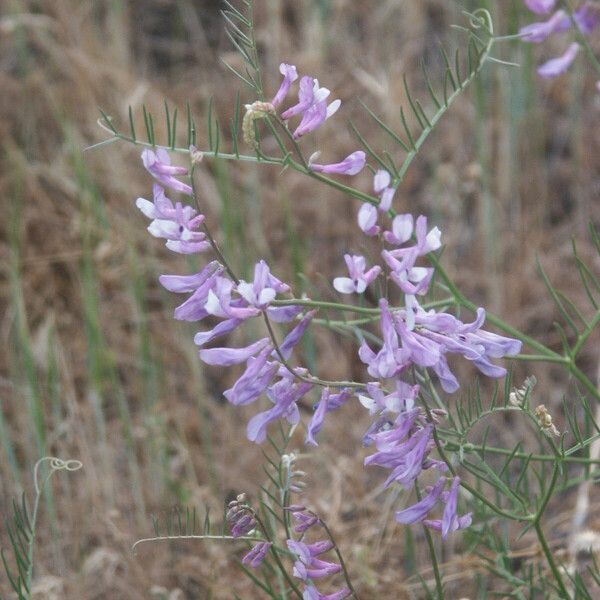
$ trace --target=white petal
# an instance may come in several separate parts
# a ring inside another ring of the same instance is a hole
[[[336,99],[328,105],[326,115],[326,119],[330,118],[331,116],[337,112],[341,105],[341,100],[337,99]]]
[[[358,395],[359,402],[367,409],[368,409],[370,414],[374,414],[377,410],[377,405],[376,401],[371,398],[372,397],[362,395]]]
[[[158,216],[155,209],[154,203],[140,197],[136,201],[136,205],[139,210],[147,217],[154,220]]]
[[[356,293],[362,294],[365,291],[367,287],[367,283],[363,279],[359,279],[356,283],[355,287],[356,289]]]
[[[441,232],[438,227],[434,227],[427,235],[426,237],[425,252],[430,252],[439,249],[441,246]]]
[[[224,317],[226,316],[222,309],[219,299],[213,291],[209,289],[207,300],[204,307],[207,312],[212,315],[217,316]]]
[[[403,243],[409,240],[412,234],[413,230],[413,217],[409,213],[404,215],[399,215],[394,218],[392,225],[392,229],[394,236],[400,241],[397,243]]]
[[[272,288],[264,288],[260,293],[258,300],[259,306],[263,306],[269,303],[276,298],[276,291]]]
[[[414,267],[410,270],[408,279],[413,283],[417,283],[421,281],[427,277],[428,273],[428,268],[422,267]]]
[[[169,239],[179,239],[179,225],[171,221],[155,219],[150,224],[147,229],[154,237]]]
[[[349,278],[345,277],[338,277],[334,279],[333,284],[334,288],[340,293],[345,294],[350,294],[354,292],[355,288],[353,280]]]
[[[368,203],[364,203],[359,210],[358,215],[358,225],[362,231],[368,231],[376,224],[377,220],[377,211],[376,207]]]
[[[373,181],[373,185],[374,191],[378,194],[390,185],[391,181],[391,176],[389,172],[385,170],[381,169],[375,173]]]
[[[240,281],[240,282],[236,287],[237,292],[250,304],[254,304],[256,301],[256,297],[254,292],[253,285],[244,281]]]

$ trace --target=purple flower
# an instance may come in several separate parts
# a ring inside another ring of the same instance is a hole
[[[357,220],[359,227],[366,235],[371,236],[377,235],[381,229],[376,225],[378,216],[377,207],[370,203],[363,203],[360,208],[357,216]]]
[[[237,498],[229,503],[226,515],[226,520],[229,525],[232,537],[240,537],[246,535],[256,528],[257,523],[250,508],[246,502],[245,494],[240,494]]]
[[[293,133],[293,137],[297,139],[304,135],[313,131],[319,127],[328,119],[337,112],[342,102],[338,99],[327,105],[325,100],[318,102],[305,111],[302,119],[298,126]]]
[[[308,312],[301,320],[295,328],[290,331],[279,346],[279,350],[282,356],[287,360],[288,360],[294,347],[298,344],[317,311],[313,310]],[[278,356],[276,352],[272,352],[274,357]]]
[[[597,27],[600,20],[600,14],[598,8],[589,2],[585,2],[579,9],[574,12],[573,18],[577,26],[584,35],[589,35]]]
[[[316,587],[312,584],[307,584],[304,589],[303,596],[303,600],[343,600],[349,597],[352,593],[350,589],[346,587],[342,588],[338,591],[327,594],[323,594],[318,591]]]
[[[136,205],[144,215],[153,220],[147,229],[154,237],[166,239],[166,246],[173,251],[183,254],[191,254],[206,251],[211,247],[204,233],[197,230],[204,221],[205,216],[196,212],[191,206],[184,206],[178,202],[174,204],[165,194],[164,188],[156,184],[153,187],[153,203],[141,197],[136,200]]]
[[[539,14],[547,14],[552,11],[556,3],[556,0],[525,0],[526,6],[533,12]]]
[[[395,513],[395,518],[397,522],[405,525],[412,524],[419,521],[423,521],[429,512],[435,505],[440,497],[446,481],[446,477],[440,477],[436,483],[426,496],[421,500],[413,505]]]
[[[519,34],[524,42],[539,43],[545,41],[551,35],[558,32],[565,31],[570,25],[570,19],[564,11],[560,10],[554,13],[546,22],[538,22],[532,23],[520,29]]]
[[[442,493],[442,499],[445,503],[442,520],[426,520],[422,522],[431,529],[436,529],[442,532],[442,537],[446,539],[448,534],[459,529],[463,529],[471,525],[472,519],[471,512],[461,516],[457,516],[458,491],[460,483],[460,477],[455,477],[452,482],[450,490]]]
[[[408,489],[420,474],[427,456],[435,445],[432,438],[432,425],[421,426],[418,420],[420,413],[419,409],[413,409],[398,416],[392,428],[373,433],[369,437],[375,443],[377,451],[364,459],[365,466],[372,465],[380,466],[392,470],[384,484],[384,488],[396,482]]]
[[[258,568],[262,563],[265,557],[272,545],[272,542],[264,542],[259,542],[253,546],[247,554],[243,557],[241,562],[245,565],[249,566],[253,568]]]
[[[266,363],[272,351],[272,345],[267,345],[257,356],[248,358],[246,369],[242,375],[231,388],[225,391],[224,395],[231,404],[236,405],[246,405],[255,401],[266,389],[274,377],[279,367],[278,363]]]
[[[322,560],[316,557],[332,548],[333,544],[329,541],[322,541],[311,544],[306,544],[302,542],[289,539],[287,541],[288,549],[297,556],[293,571],[293,575],[302,580],[322,578],[332,575],[342,570],[339,564]]]
[[[191,196],[193,192],[190,186],[176,179],[175,175],[188,175],[188,170],[184,167],[172,166],[170,157],[167,151],[163,148],[157,148],[155,152],[149,149],[145,149],[141,155],[144,166],[157,180],[165,186]]]
[[[355,151],[339,163],[323,165],[309,162],[309,167],[312,171],[329,174],[334,174],[355,175],[363,169],[366,163],[366,154],[362,151]]]
[[[565,72],[570,66],[576,57],[580,47],[578,43],[573,42],[561,56],[550,60],[538,67],[537,72],[542,78],[550,79],[558,76]]]
[[[294,527],[294,533],[302,534],[315,525],[319,523],[318,517],[313,513],[307,512],[303,506],[292,506],[287,508],[292,514],[293,519],[296,523]]]
[[[420,387],[417,385],[412,386],[396,378],[396,390],[388,395],[384,394],[379,385],[373,383],[367,384],[366,390],[367,394],[359,394],[358,399],[363,406],[368,409],[371,415],[379,414],[385,412],[399,412],[412,409]]]
[[[284,63],[281,63],[279,69],[280,73],[284,76],[284,78],[276,94],[272,99],[271,103],[275,108],[278,107],[287,95],[290,87],[293,82],[297,80],[298,76],[297,71],[295,66]]]
[[[394,325],[392,317],[385,299],[380,299],[381,319],[381,328],[383,336],[383,344],[381,349],[376,355],[371,349],[366,342],[362,343],[359,349],[359,357],[363,363],[368,364],[368,374],[377,379],[384,379],[392,377],[396,375],[410,364],[410,351],[400,348],[399,337]]]
[[[254,280],[252,284],[241,281],[236,285],[236,290],[246,301],[250,305],[263,311],[269,304],[276,297],[277,293],[285,293],[289,291],[289,286],[283,283],[271,274],[268,266],[264,260],[262,260],[255,265]]]
[[[211,261],[198,273],[191,275],[185,275],[181,276],[175,275],[161,275],[159,278],[161,285],[171,292],[180,293],[184,293],[193,292],[205,283],[209,277],[215,274],[219,274],[223,272],[223,267],[216,261]]]
[[[309,383],[296,380],[287,370],[282,375],[282,379],[267,390],[267,396],[274,406],[269,410],[259,413],[250,419],[247,426],[247,436],[249,440],[258,443],[262,443],[266,438],[267,427],[272,422],[281,418],[285,418],[289,423],[293,425],[298,423],[300,419],[297,403],[313,386]]]
[[[347,388],[336,394],[331,394],[330,388],[326,387],[323,391],[320,400],[316,406],[315,412],[309,424],[305,443],[314,446],[318,445],[314,436],[318,434],[322,428],[326,414],[339,408],[351,397],[352,393],[351,389]]]
[[[241,363],[247,360],[252,356],[256,354],[270,344],[269,338],[264,338],[243,348],[226,348],[228,347],[206,349],[200,350],[199,355],[201,360],[207,364],[211,365],[228,366]]]
[[[373,185],[374,191],[380,198],[380,202],[377,208],[382,212],[386,212],[390,210],[395,190],[391,185],[391,176],[389,172],[385,170],[379,170],[374,174]]]
[[[296,115],[304,113],[313,106],[322,102],[329,96],[330,92],[327,88],[321,88],[317,79],[308,76],[304,76],[300,80],[298,96],[298,103],[281,114],[282,119],[287,120]]]
[[[368,285],[374,281],[381,271],[381,267],[375,266],[365,272],[366,262],[364,256],[345,254],[344,258],[351,278],[345,277],[338,277],[334,279],[333,284],[334,288],[339,292],[345,294],[356,293],[360,294],[364,292]]]

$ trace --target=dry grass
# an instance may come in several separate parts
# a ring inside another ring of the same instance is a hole
[[[168,598],[208,598],[255,597],[235,572],[231,549],[209,544],[163,544],[130,553],[131,542],[150,533],[149,513],[161,514],[173,505],[208,505],[219,516],[224,498],[241,491],[256,493],[260,452],[244,440],[244,425],[252,411],[234,409],[219,399],[230,375],[201,369],[191,339],[193,330],[170,319],[174,301],[155,283],[159,272],[185,272],[187,264],[147,236],[134,199],[149,193],[150,181],[140,166],[138,149],[117,144],[84,154],[81,150],[104,136],[95,124],[99,107],[123,122],[130,103],[138,113],[142,102],[160,113],[164,97],[182,110],[188,100],[200,122],[211,94],[226,124],[239,84],[218,60],[238,61],[223,33],[216,0],[77,1],[73,0],[7,0],[0,15],[0,196],[4,205],[0,237],[0,337],[0,400],[6,435],[0,442],[0,506],[6,511],[21,490],[31,493],[30,472],[43,444],[49,454],[82,459],[84,471],[55,477],[52,510],[44,512],[36,554],[37,598],[159,598],[162,585]],[[398,209],[428,214],[445,231],[445,262],[473,299],[506,316],[512,324],[559,349],[561,343],[553,329],[554,309],[535,271],[536,253],[555,282],[579,296],[569,237],[578,236],[581,254],[599,267],[584,230],[589,219],[599,225],[599,106],[591,78],[580,69],[550,86],[531,78],[531,56],[516,45],[503,48],[507,56],[525,64],[519,71],[489,66],[481,83],[448,114],[411,171],[397,197]],[[370,127],[356,97],[362,98],[389,121],[397,122],[404,72],[419,90],[419,59],[431,57],[437,39],[454,40],[449,24],[461,20],[457,5],[439,0],[374,2],[258,0],[257,31],[269,90],[278,85],[277,65],[283,59],[316,76],[346,102],[340,115],[304,144],[321,148],[327,160],[342,157],[356,146],[343,121],[352,118],[377,148],[388,143]],[[201,169],[202,200],[213,223],[223,218],[225,197],[239,216],[245,237],[242,248],[230,241],[227,248],[241,269],[266,255],[278,274],[295,279],[287,225],[296,229],[308,277],[322,296],[330,294],[326,282],[341,269],[341,254],[362,244],[354,235],[355,207],[346,199],[292,174],[235,164],[219,166],[206,160]],[[403,598],[419,591],[407,584],[406,533],[389,519],[391,504],[378,491],[378,476],[358,468],[363,452],[355,449],[364,427],[357,408],[349,408],[326,427],[320,452],[308,454],[302,466],[311,474],[308,498],[333,527],[366,598]],[[314,339],[323,367],[332,378],[362,371],[348,346],[320,333]],[[443,549],[449,597],[456,597],[474,577],[476,561],[461,557],[460,541]],[[539,380],[540,398],[558,414],[562,397],[571,391],[562,373],[542,365],[515,371],[518,379],[533,371]],[[500,32],[513,31],[519,19],[519,2],[498,2]],[[518,423],[498,423],[494,435],[510,448],[525,431]],[[593,374],[598,360],[593,337],[582,354],[582,368]],[[420,533],[414,529],[418,568],[430,579]],[[32,421],[39,406],[45,422],[37,430]],[[570,507],[566,501],[555,517],[568,520]],[[558,548],[565,539],[559,526],[552,537]],[[358,180],[365,190],[370,185],[366,174]]]

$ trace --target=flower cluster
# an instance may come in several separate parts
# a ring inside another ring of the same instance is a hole
[[[564,9],[555,10],[556,0],[525,0],[527,7],[533,12],[540,15],[547,15],[552,13],[546,21],[534,22],[522,28],[519,33],[524,41],[532,43],[541,43],[554,34],[565,32],[575,26],[584,35],[589,35],[597,26],[600,20],[600,13],[597,7],[593,6],[591,2],[586,1],[573,13],[572,18]],[[565,72],[570,66],[577,56],[580,46],[577,42],[572,42],[566,49],[563,54],[550,60],[539,66],[537,71],[540,76],[548,79],[553,78]]]
[[[352,594],[349,588],[345,587],[328,594],[322,594],[316,587],[315,581],[339,573],[342,569],[340,564],[319,558],[334,548],[334,543],[330,539],[308,543],[304,542],[304,536],[308,530],[320,524],[318,517],[303,506],[296,506],[287,507],[296,523],[294,532],[302,535],[299,540],[290,539],[286,541],[289,551],[296,557],[293,569],[293,575],[304,582],[303,600],[342,600]]]
[[[173,312],[176,319],[198,323],[210,319],[212,325],[196,333],[194,340],[204,364],[222,367],[245,365],[237,380],[223,395],[235,406],[251,405],[264,395],[272,405],[249,419],[246,431],[249,440],[259,444],[266,440],[270,423],[283,419],[293,426],[300,422],[299,402],[318,384],[323,388],[307,429],[306,444],[315,446],[327,414],[337,410],[355,396],[368,411],[372,421],[363,438],[364,445],[374,445],[376,451],[365,459],[365,466],[377,466],[390,470],[384,485],[398,484],[407,489],[415,486],[422,471],[439,472],[438,479],[414,505],[396,513],[396,521],[407,524],[420,521],[446,535],[469,525],[471,515],[457,516],[459,478],[447,479],[447,464],[429,456],[435,448],[433,410],[426,417],[417,405],[419,387],[406,378],[416,369],[432,369],[446,393],[455,392],[460,386],[446,359],[455,353],[472,362],[487,377],[502,377],[506,371],[491,360],[519,353],[521,342],[482,330],[486,312],[479,308],[473,323],[465,323],[449,313],[425,309],[417,299],[428,293],[434,270],[419,263],[426,255],[441,248],[441,232],[437,227],[429,228],[426,216],[394,215],[392,204],[396,187],[389,172],[378,169],[373,177],[373,189],[379,200],[377,204],[365,203],[358,212],[358,226],[365,235],[379,237],[381,264],[368,267],[364,256],[351,254],[344,255],[349,277],[335,277],[333,284],[337,292],[362,294],[383,272],[402,295],[402,307],[392,307],[386,297],[379,300],[381,343],[376,349],[363,340],[357,353],[372,380],[364,384],[326,384],[302,368],[287,363],[317,311],[302,312],[302,307],[292,303],[276,304],[278,296],[289,294],[289,286],[272,274],[265,260],[258,261],[251,281],[238,280],[226,264],[211,260],[197,273],[182,275],[162,275],[159,282],[170,291],[188,296]],[[152,202],[139,197],[136,205],[151,222],[148,229],[153,236],[165,239],[168,249],[183,254],[199,254],[213,249],[221,256],[206,226],[205,217],[190,206],[168,199],[165,187],[196,199],[193,187],[179,178],[189,174],[186,168],[173,165],[165,149],[143,151],[142,162],[155,179]],[[340,107],[340,101],[326,102],[330,92],[309,75],[300,79],[297,103],[281,112],[281,107],[298,76],[295,66],[283,63],[279,68],[284,80],[271,102],[260,101],[248,106],[243,129],[247,134],[257,118],[275,114],[282,120],[300,119],[291,135],[296,140],[320,127]],[[347,589],[323,597],[312,581],[338,571],[340,566],[318,558],[332,547],[325,542],[307,544],[302,540],[288,540],[288,547],[297,557],[293,573],[305,582],[305,598],[345,598]],[[240,348],[225,344],[214,346],[213,342],[241,327],[246,321],[265,318],[269,335]],[[245,535],[256,527],[256,519],[243,498],[229,506],[228,516],[233,536]],[[318,165],[312,156],[308,166],[315,172],[355,174],[365,166],[365,154],[358,150],[336,165]],[[259,541],[242,560],[252,567],[260,565],[270,548],[270,542]],[[295,509],[296,533],[302,534],[319,522],[313,513]],[[294,324],[281,342],[277,343],[269,322]],[[441,521],[426,518],[440,500],[445,505]],[[393,216],[388,229],[381,220]],[[195,149],[189,149],[194,163]]]
[[[315,131],[337,112],[341,105],[341,101],[337,99],[329,103],[330,89],[320,86],[318,79],[308,76],[301,77],[298,86],[298,102],[285,110],[281,111],[281,104],[285,101],[293,83],[298,79],[297,67],[293,65],[281,63],[279,71],[284,76],[279,88],[270,103],[257,101],[252,104],[246,105],[246,112],[243,127],[245,139],[251,143],[254,138],[253,128],[255,119],[261,118],[269,115],[278,115],[288,126],[291,119],[300,118],[298,123],[291,134],[295,141],[307,134]],[[359,150],[352,153],[340,162],[331,164],[320,164],[315,162],[318,158],[320,152],[313,153],[308,162],[309,169],[319,173],[332,174],[355,175],[364,168],[366,161],[366,156],[363,151]]]
[[[262,338],[244,347],[204,347],[210,342],[232,332],[248,320],[264,314],[272,321],[286,323],[300,317],[301,310],[298,306],[275,307],[269,306],[278,294],[286,294],[290,287],[274,276],[265,262],[261,260],[255,265],[253,281],[235,280],[224,266],[213,260],[197,273],[188,275],[162,275],[159,280],[164,287],[172,292],[190,295],[173,311],[176,319],[194,322],[200,322],[210,317],[218,321],[212,328],[198,332],[193,341],[200,347],[199,358],[208,365],[229,366],[245,363],[246,367],[239,379],[224,394],[228,401],[236,406],[253,403],[265,392],[273,407],[257,414],[248,422],[247,435],[250,440],[259,443],[266,439],[268,424],[284,417],[291,425],[299,422],[298,401],[312,389],[312,383],[299,379],[307,372],[299,367],[293,372],[282,362],[287,360],[300,340],[315,313],[311,311],[302,317],[276,349],[269,337]],[[168,249],[185,254],[203,253],[211,248],[206,232],[201,230],[206,218],[190,206],[171,202],[161,185],[154,184],[154,202],[139,197],[136,204],[146,217],[152,220],[148,229],[152,235],[166,239]],[[142,155],[143,164],[159,182],[173,190],[192,195],[192,188],[175,177],[189,174],[186,168],[171,165],[170,157],[163,148],[156,151],[145,150]],[[312,428],[318,430],[318,420]]]
[[[486,312],[480,307],[473,323],[465,323],[448,313],[424,309],[416,298],[428,293],[433,274],[433,268],[416,265],[418,260],[441,247],[441,231],[436,227],[429,230],[426,217],[421,215],[415,221],[409,213],[393,217],[390,230],[383,231],[377,223],[380,211],[385,214],[390,212],[394,191],[390,174],[380,170],[375,173],[373,187],[380,198],[379,208],[365,203],[359,210],[358,225],[367,236],[379,236],[384,246],[381,255],[390,279],[404,296],[404,307],[392,308],[384,297],[379,301],[382,343],[378,349],[374,349],[364,340],[357,353],[373,380],[358,394],[359,400],[374,419],[363,440],[366,445],[375,444],[376,452],[365,459],[365,466],[378,466],[391,470],[383,487],[396,483],[408,489],[414,486],[422,472],[429,469],[446,473],[447,465],[428,456],[434,448],[433,426],[415,405],[420,386],[411,384],[402,379],[415,368],[432,369],[445,392],[456,392],[460,384],[448,365],[447,355],[458,354],[470,361],[486,376],[496,378],[505,375],[506,369],[493,363],[491,359],[518,354],[522,342],[482,330]],[[441,475],[425,497],[413,506],[396,513],[396,521],[406,524],[421,520],[428,526],[442,531],[443,538],[450,532],[468,526],[471,515],[457,516],[456,509],[459,479],[454,477],[449,491],[444,491],[448,479]],[[362,256],[344,255],[350,277],[338,277],[332,282],[339,293],[361,293],[383,270],[378,264],[366,271],[366,259]],[[426,519],[428,514],[440,499],[445,505],[442,521]]]

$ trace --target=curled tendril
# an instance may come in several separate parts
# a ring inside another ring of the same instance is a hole
[[[38,475],[39,468],[42,464],[47,463],[50,469],[49,473],[46,477],[44,484],[48,481],[53,474],[57,471],[65,470],[70,472],[79,470],[83,467],[83,463],[79,460],[71,459],[64,460],[56,457],[46,456],[37,461],[34,468],[34,484],[36,492],[39,496],[40,492],[40,487]]]
[[[467,13],[470,25],[473,29],[477,29],[484,28],[487,33],[492,37],[494,36],[493,21],[490,12],[486,9],[482,8],[478,8],[471,13]]]

